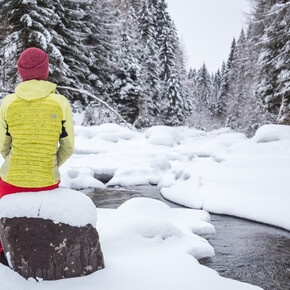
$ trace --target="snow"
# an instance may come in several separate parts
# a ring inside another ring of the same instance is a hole
[[[133,130],[114,124],[104,124],[99,126],[87,127],[76,126],[76,152],[60,169],[62,178],[61,187],[77,188],[96,187],[105,188],[109,185],[126,186],[141,184],[156,184],[165,198],[189,207],[176,209],[171,208],[159,201],[143,198],[134,198],[121,205],[118,209],[98,209],[97,228],[99,232],[105,259],[105,269],[85,277],[51,282],[41,281],[37,283],[32,280],[26,281],[6,267],[0,265],[1,290],[18,289],[107,289],[139,289],[212,289],[261,289],[254,286],[221,277],[214,271],[199,264],[197,259],[214,255],[214,250],[202,236],[214,233],[214,228],[210,223],[209,212],[238,216],[281,227],[290,230],[289,193],[290,147],[290,126],[278,125],[266,125],[259,128],[253,138],[248,138],[243,134],[224,128],[210,132],[206,132],[186,127],[175,127],[157,126],[141,131]],[[79,226],[89,223],[96,224],[96,210],[84,195],[70,189],[60,188],[52,192],[22,193],[3,197],[0,201],[0,215],[39,217],[49,218]],[[97,178],[103,175],[111,177],[108,183]]]
[[[94,290],[98,289],[105,290],[146,290],[150,289],[167,290],[174,290],[179,289],[188,290],[195,289],[199,290],[218,289],[261,289],[261,288],[219,276],[215,271],[199,264],[197,258],[214,256],[214,250],[206,240],[196,234],[209,234],[214,232],[214,228],[209,222],[209,214],[204,211],[189,209],[172,209],[160,201],[143,198],[135,198],[128,201],[115,210],[109,209],[98,209],[99,216],[97,226],[100,236],[101,244],[105,260],[105,268],[85,277],[53,281],[41,281],[37,282],[33,279],[26,280],[8,268],[0,264],[0,272],[1,290],[34,290],[38,289],[45,290],[81,289],[88,290]]]
[[[27,26],[27,27],[31,27],[32,25],[32,21],[31,17],[27,14],[25,14],[21,17],[20,21],[24,22]],[[25,4],[24,2],[23,4]]]
[[[180,136],[177,128],[173,127],[161,126],[154,126],[156,127],[152,127],[147,130],[146,131],[144,135],[148,140],[150,144],[159,145],[169,146],[173,146],[179,144],[180,144]]]
[[[255,135],[252,139],[253,141],[258,143],[275,141],[286,140],[290,140],[290,126],[284,125],[277,125],[271,124],[273,125],[265,125],[261,127],[257,130]]]
[[[99,126],[87,127],[76,126],[76,143],[74,156],[61,167],[62,181],[61,186],[79,189],[88,187],[127,186],[142,184],[153,184],[158,186],[165,198],[186,206],[194,208],[202,208],[210,212],[234,215],[278,226],[290,230],[290,213],[286,206],[290,203],[290,197],[287,183],[290,166],[290,126],[282,125],[265,125],[259,128],[253,138],[248,138],[243,134],[224,128],[208,132],[186,127],[179,127],[155,126],[142,131],[133,130],[114,124],[104,124]],[[96,178],[102,174],[112,177],[106,185]]]
[[[0,218],[5,217],[9,218],[18,217],[40,218],[49,219],[56,223],[60,222],[79,227],[89,224],[95,226],[97,219],[97,214],[95,206],[89,197],[80,192],[69,189],[58,188],[50,191],[34,192],[26,192],[7,195],[1,198],[0,203]]]

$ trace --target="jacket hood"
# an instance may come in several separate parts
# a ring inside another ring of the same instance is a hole
[[[48,96],[49,94],[54,93],[57,85],[53,83],[48,81],[38,80],[30,80],[21,83],[16,87],[15,92],[17,96],[21,98],[29,101],[31,100],[43,98]]]

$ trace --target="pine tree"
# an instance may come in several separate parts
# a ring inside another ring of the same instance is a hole
[[[166,0],[148,0],[148,5],[153,14],[153,20],[154,30],[156,31],[157,35],[157,40],[159,43],[162,42],[162,37],[164,30],[165,27],[170,27],[171,23],[171,19],[168,13],[167,9],[167,5],[165,1]]]
[[[226,66],[225,62],[223,62],[222,65],[220,74],[219,79],[220,77],[220,84],[219,89],[217,93],[217,97],[216,114],[221,120],[224,120],[226,113],[227,109],[226,108],[226,103],[228,88],[228,76],[229,72]]]
[[[212,85],[211,90],[210,107],[209,105],[211,115],[215,117],[219,117],[220,113],[220,105],[221,107],[219,96],[221,85],[221,83],[222,79],[221,74],[219,70],[212,76],[212,82],[211,80]]]
[[[2,81],[9,90],[13,90],[14,86],[21,80],[17,72],[17,60],[24,49],[31,47],[37,47],[49,52],[54,51],[58,51],[52,41],[53,35],[53,28],[59,20],[54,11],[54,1],[41,1],[31,0],[23,1],[19,0],[15,1],[9,0],[11,1],[1,1],[0,12],[1,19],[0,20],[2,33],[4,34],[0,45],[0,58],[2,59],[1,70],[3,72]],[[50,70],[55,71],[54,63],[53,61]],[[59,58],[61,61],[61,56]]]
[[[196,69],[194,69],[190,68],[188,74],[188,78],[187,76],[188,80],[190,93],[191,96],[196,96],[197,94],[197,74]]]
[[[119,33],[115,14],[114,16],[115,9],[111,1],[103,0],[99,0],[97,1],[87,1],[86,12],[86,18],[88,33],[84,42],[87,48],[87,58],[89,62],[88,66],[90,71],[89,79],[91,88],[95,94],[105,97],[107,96],[111,81],[111,74],[114,69],[117,58],[116,53],[117,49],[116,36]]]
[[[247,95],[244,90],[245,86],[245,80],[247,59],[246,40],[244,31],[242,30],[239,38],[233,55],[231,67],[229,77],[229,84],[228,93],[230,97],[227,104],[228,112],[228,116],[227,125],[237,130],[243,130],[241,123],[244,118],[248,114],[244,111],[249,109],[244,107],[247,102]]]
[[[20,79],[18,75],[16,63],[21,52],[27,48],[32,47],[37,47],[47,52],[50,58],[50,71],[49,80],[57,83],[61,85],[66,85],[81,88],[88,88],[88,80],[89,70],[87,64],[86,51],[88,50],[83,45],[83,41],[86,35],[86,28],[84,20],[86,14],[84,10],[86,6],[81,0],[75,1],[63,1],[53,0],[49,1],[33,0],[28,0],[24,1],[19,0],[15,1],[5,1],[1,7],[1,26],[4,22],[7,27],[7,37],[0,44],[0,55],[3,60],[3,65],[1,69],[5,72],[5,77],[7,85],[11,90]],[[72,97],[71,92],[65,92],[65,96]],[[77,96],[78,99],[82,99],[82,96]]]
[[[256,2],[255,20],[258,26],[260,17],[263,21],[263,23],[266,27],[262,32],[262,43],[260,43],[259,60],[258,64],[259,68],[257,88],[257,93],[262,99],[267,109],[271,114],[273,119],[277,121],[285,124],[289,123],[289,119],[287,116],[287,110],[285,111],[289,104],[290,85],[289,84],[290,75],[289,68],[290,64],[289,55],[289,51],[290,7],[289,1],[279,0],[266,2],[261,0]]]
[[[182,85],[180,70],[179,71],[176,59],[176,53],[179,45],[174,24],[172,22],[171,27],[164,27],[163,34],[163,38],[160,51],[161,69],[162,67],[161,79],[163,82],[164,87],[163,92],[163,111],[162,113],[165,124],[170,125],[182,125],[184,122],[190,111],[190,105],[189,107],[188,97],[187,93]]]
[[[210,76],[207,69],[205,64],[203,64],[203,65],[199,70],[197,74],[197,83],[198,99],[200,103],[200,110],[202,110],[202,108],[209,108],[209,100],[211,92],[210,90],[211,86],[211,83]]]
[[[135,30],[137,26],[137,21],[135,12],[132,8],[128,9],[126,5],[128,3],[121,3],[121,6],[118,12],[118,18],[120,19],[119,28],[118,46],[119,50],[117,53],[117,61],[118,65],[112,77],[112,84],[110,94],[111,101],[117,108],[119,112],[125,119],[127,121],[133,124],[137,119],[139,115],[140,105],[140,93],[142,90],[141,66],[140,65],[138,56],[142,50],[139,37]]]
[[[56,5],[55,10],[60,19],[58,26],[54,29],[55,33],[52,40],[63,56],[63,63],[58,78],[61,80],[57,83],[77,88],[90,90],[90,85],[89,76],[90,74],[88,52],[90,51],[85,44],[86,39],[89,31],[88,24],[86,20],[87,8],[87,3],[81,0],[65,0],[60,2]],[[79,100],[84,107],[89,101],[86,96],[75,93],[71,93],[70,91],[62,90],[66,96],[69,96],[70,100],[73,101]]]
[[[221,81],[217,104],[217,113],[220,117],[220,118],[225,120],[225,116],[227,111],[227,107],[226,107],[230,97],[228,93],[229,87],[229,76],[232,65],[234,55],[236,46],[236,41],[234,37],[231,46],[230,53],[227,62],[227,64],[223,63],[221,70]]]
[[[141,56],[141,61],[142,67],[144,82],[144,88],[141,105],[141,109],[140,114],[142,118],[139,118],[138,122],[138,126],[146,126],[153,125],[157,120],[158,116],[160,116],[161,108],[160,100],[161,98],[161,86],[160,73],[161,75],[159,56],[159,48],[157,44],[157,33],[154,28],[154,22],[152,10],[150,9],[147,1],[144,1],[143,5],[138,14],[139,28],[143,45],[143,52]]]

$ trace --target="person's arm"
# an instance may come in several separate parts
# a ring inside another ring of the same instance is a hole
[[[11,149],[12,138],[11,137],[8,131],[8,126],[5,120],[5,107],[4,100],[2,101],[0,112],[0,152],[4,159],[6,158],[6,157],[9,153]]]
[[[57,151],[57,165],[60,166],[73,154],[74,150],[74,132],[72,114],[70,106],[67,100],[66,99],[65,105],[64,103],[65,108],[63,108],[64,116],[62,123],[63,122],[62,132],[59,139],[59,147]]]

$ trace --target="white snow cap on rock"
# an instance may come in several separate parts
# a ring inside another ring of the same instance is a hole
[[[50,191],[28,192],[17,193],[5,196],[0,199],[0,218],[6,217],[8,218],[19,217],[38,218],[49,219],[58,224],[59,222],[80,227],[89,224],[96,226],[97,218],[97,210],[90,198],[81,192],[76,191],[64,188],[58,188]]]
[[[286,125],[282,125],[271,124],[267,125],[264,125],[259,128],[252,139],[255,142],[260,143],[277,141],[286,139],[290,140],[290,126]]]

